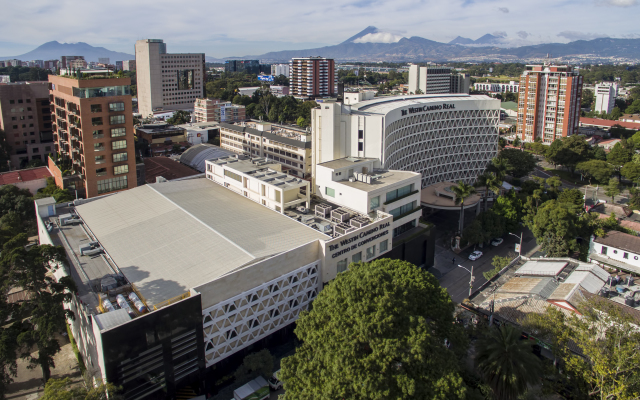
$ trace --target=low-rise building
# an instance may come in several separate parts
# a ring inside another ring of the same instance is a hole
[[[581,117],[579,123],[580,127],[590,127],[599,128],[607,131],[614,126],[618,126],[626,129],[635,130],[640,130],[640,123],[629,122],[609,120],[594,118]]]
[[[146,144],[160,144],[170,142],[185,142],[187,139],[185,128],[164,123],[156,123],[152,124],[148,124],[140,125],[135,127],[136,136]]]
[[[197,99],[194,105],[194,115],[196,122],[223,122],[232,123],[244,121],[246,118],[246,114],[245,107],[241,105],[237,105],[217,99],[201,98],[203,99]]]
[[[590,241],[589,258],[590,262],[596,262],[602,265],[607,266],[636,274],[640,273],[640,237],[617,231],[608,231],[604,237],[592,237]]]
[[[47,186],[47,178],[52,177],[51,173],[47,167],[40,167],[36,168],[26,169],[0,173],[0,186],[11,184],[21,189],[26,189],[30,191],[32,195],[36,194],[38,190]]]
[[[519,93],[519,82],[515,81],[511,81],[507,83],[502,83],[478,82],[474,83],[474,90],[478,91],[482,91],[494,93],[508,93],[506,92]]]

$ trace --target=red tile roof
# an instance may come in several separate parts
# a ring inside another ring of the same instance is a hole
[[[144,158],[145,170],[145,181],[148,183],[156,183],[156,176],[161,176],[168,180],[181,178],[199,174],[200,172],[178,162],[166,157],[153,157],[149,158]]]
[[[10,172],[0,173],[0,185],[11,184],[41,179],[53,176],[52,175],[47,167],[41,167],[37,168],[12,171]]]
[[[580,117],[580,124],[583,125],[593,126],[612,127],[615,125],[618,125],[624,128],[635,130],[640,130],[640,123],[636,123],[617,121],[601,119],[594,118]]]

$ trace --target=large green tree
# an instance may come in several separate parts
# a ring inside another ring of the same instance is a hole
[[[464,203],[466,199],[476,193],[476,191],[474,187],[461,181],[456,185],[451,187],[451,189],[455,195],[455,204],[460,206],[459,232],[462,232],[464,228]]]
[[[572,173],[574,172],[577,164],[581,162],[589,159],[591,153],[591,149],[582,136],[573,135],[562,139],[560,148],[555,155],[555,160],[557,164],[560,164],[566,168]]]
[[[624,145],[620,143],[616,143],[607,156],[607,161],[612,164],[618,169],[622,167],[625,164],[631,161],[634,153],[629,147]]]
[[[188,111],[179,110],[174,112],[173,116],[169,118],[166,122],[170,124],[175,125],[185,124],[191,122],[191,113]]]
[[[590,183],[596,182],[602,184],[603,184],[609,180],[614,172],[613,166],[609,163],[605,161],[597,160],[589,160],[577,164],[576,169],[585,176],[586,176]]]
[[[497,198],[492,208],[492,210],[495,214],[500,216],[504,219],[506,231],[510,232],[517,229],[522,219],[522,200],[519,198],[514,190],[511,190],[504,195]]]
[[[459,356],[466,353],[464,335],[453,319],[454,305],[446,291],[439,284],[433,275],[404,261],[382,259],[367,263],[354,263],[319,293],[311,310],[302,312],[295,331],[302,344],[293,355],[282,360],[280,376],[284,383],[286,399],[306,400],[337,399],[377,399],[381,400],[418,399],[465,399],[466,389],[459,373]],[[446,340],[451,344],[451,350],[444,345]]]
[[[493,327],[476,343],[476,363],[477,369],[494,392],[495,398],[499,400],[514,400],[526,392],[529,385],[533,386],[540,382],[543,370],[541,361],[534,355],[531,343],[525,340],[521,340],[521,331],[509,324],[503,324],[499,327]]]
[[[566,256],[572,251],[578,251],[579,247],[576,238],[580,236],[582,223],[579,217],[581,211],[580,207],[567,203],[561,203],[555,200],[549,200],[539,207],[533,219],[531,229],[538,242],[550,257]]]
[[[533,171],[536,165],[536,160],[529,152],[521,151],[517,149],[508,149],[508,148],[501,151],[499,157],[507,160],[510,167],[508,172],[515,178],[521,178],[527,175]]]
[[[488,208],[488,202],[489,192],[493,192],[497,196],[499,195],[501,188],[502,180],[498,178],[494,172],[486,172],[479,176],[476,182],[476,187],[484,187],[484,210],[486,211]]]
[[[637,184],[640,179],[640,164],[633,162],[627,162],[621,169],[621,173],[624,177]]]
[[[84,383],[80,385],[74,385],[70,378],[56,379],[50,379],[45,386],[43,395],[39,400],[119,400],[124,397],[120,394],[121,388],[109,383],[105,383],[101,381],[94,383],[92,379],[85,375]]]
[[[615,178],[611,178],[608,184],[605,188],[605,194],[608,196],[612,198],[612,203],[615,203],[615,197],[621,192],[620,188],[620,184],[618,180]]]

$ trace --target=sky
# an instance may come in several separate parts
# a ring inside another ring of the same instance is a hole
[[[320,2],[293,0],[248,1],[194,0],[183,2],[172,0],[113,0],[102,2],[91,0],[32,0],[26,1],[0,0],[0,56],[11,56],[23,54],[46,42],[55,40],[68,43],[83,42],[117,51],[133,54],[135,40],[150,38],[164,39],[168,52],[203,52],[208,56],[220,58],[263,54],[270,51],[307,49],[338,44],[369,26],[376,26],[382,31],[361,40],[384,42],[396,41],[403,37],[416,36],[447,43],[458,36],[476,39],[487,33],[504,37],[504,41],[513,46],[554,42],[564,43],[576,40],[603,37],[640,38],[637,17],[640,13],[640,0],[539,0],[533,1],[477,0],[327,0]]]

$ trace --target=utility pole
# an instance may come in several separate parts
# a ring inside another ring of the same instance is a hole
[[[471,270],[468,269],[460,265],[457,266],[466,270],[466,271],[470,273],[469,290],[469,297],[471,296],[472,292],[473,282],[475,281],[475,277],[473,275],[473,266],[471,266]]]

